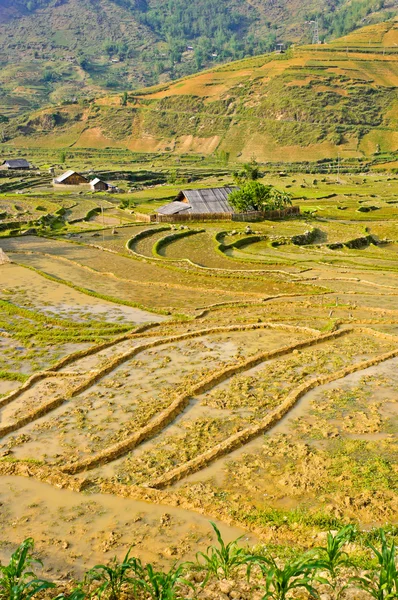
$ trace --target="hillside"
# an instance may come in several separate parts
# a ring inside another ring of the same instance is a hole
[[[106,90],[124,91],[175,79],[221,63],[267,52],[275,48],[276,43],[309,43],[312,38],[313,20],[319,16],[320,39],[329,39],[347,33],[361,25],[385,19],[396,13],[398,0],[278,0],[224,0],[215,4],[212,0],[200,0],[189,4],[182,0],[30,0],[0,0],[0,115],[10,116],[46,105],[83,97],[92,97]]]
[[[232,159],[247,160],[254,156],[260,161],[275,160],[287,161],[310,160],[341,156],[345,158],[368,157],[380,152],[398,151],[398,20],[370,26],[328,45],[296,47],[285,54],[271,54],[232,63],[171,83],[130,94],[124,98],[119,95],[101,97],[85,106],[75,104],[39,111],[5,126],[3,135],[8,142],[18,146],[67,147],[83,148],[120,147],[140,152],[165,151],[178,153],[195,152],[206,154],[217,152]]]

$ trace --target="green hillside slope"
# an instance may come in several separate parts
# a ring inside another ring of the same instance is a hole
[[[5,126],[3,135],[8,142],[20,146],[67,147],[122,147],[141,152],[154,151],[213,153],[218,152],[228,153],[232,159],[249,160],[253,155],[259,160],[299,161],[341,156],[345,158],[370,156],[376,153],[398,151],[398,20],[369,27],[328,45],[296,47],[285,54],[271,54],[232,63],[174,82],[123,97],[116,95],[98,98],[85,106],[71,105],[39,111]]]
[[[26,0],[0,0],[0,114],[9,116],[52,103],[56,104],[75,97],[89,97],[107,90],[123,91],[175,79],[221,63],[263,53],[275,48],[276,43],[311,42],[314,18],[319,17],[320,37],[328,39],[344,34],[363,24],[388,18],[397,10],[397,0],[221,0],[198,0],[191,4],[182,0]]]

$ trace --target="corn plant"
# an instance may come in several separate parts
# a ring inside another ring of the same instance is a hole
[[[247,572],[250,579],[251,569],[255,564],[259,567],[265,580],[265,593],[262,600],[285,600],[291,591],[301,588],[306,589],[312,597],[317,597],[318,593],[313,586],[314,576],[316,572],[321,566],[320,562],[313,560],[313,553],[306,554],[296,560],[286,563],[283,567],[279,567],[275,560],[272,556],[251,556]]]
[[[227,544],[223,540],[220,532],[215,523],[211,521],[211,525],[216,534],[219,547],[209,546],[205,552],[198,552],[196,555],[196,562],[193,566],[207,571],[207,576],[205,582],[212,575],[220,579],[228,579],[233,572],[240,567],[247,564],[248,560],[248,554],[246,550],[237,546],[242,536]]]
[[[139,580],[138,584],[141,589],[148,595],[151,600],[179,600],[184,598],[178,593],[178,588],[181,584],[193,587],[191,583],[187,581],[183,578],[184,569],[184,565],[174,566],[167,572],[155,571],[151,564],[147,564],[144,570],[142,579]]]
[[[57,596],[56,596],[55,600],[83,600],[87,597],[87,593],[83,590],[83,585],[81,582],[79,585],[70,592],[68,593],[62,593]]]
[[[119,600],[123,589],[127,586],[131,586],[136,590],[139,578],[143,575],[143,568],[139,559],[134,558],[130,558],[131,547],[121,563],[115,558],[112,560],[110,565],[96,565],[86,573],[86,582],[90,584],[90,588],[93,582],[98,582],[98,585],[91,590],[91,594],[101,598],[105,593],[109,600]],[[75,592],[78,593],[79,589],[78,587]],[[73,600],[80,600],[78,598]]]
[[[331,579],[321,576],[316,576],[316,580],[320,583],[328,585],[333,591],[336,598],[347,588],[347,585],[341,585],[342,578],[341,577],[343,570],[353,566],[353,564],[343,547],[353,539],[356,533],[356,527],[352,525],[347,525],[339,530],[334,536],[330,531],[327,535],[327,543],[326,547],[318,547],[313,550],[318,553],[320,569],[329,573]]]
[[[378,569],[369,572],[363,577],[358,577],[352,578],[351,582],[356,582],[361,588],[372,596],[376,600],[394,600],[398,599],[398,571],[396,561],[396,550],[394,541],[389,547],[384,530],[380,529],[379,533],[379,537],[381,544],[381,549],[379,550],[369,542],[366,545],[372,550],[376,557],[378,564]]]
[[[32,553],[34,546],[34,542],[32,538],[27,538],[17,549],[12,555],[8,565],[0,565],[0,600],[29,600],[41,591],[50,588],[54,588],[55,584],[42,579],[37,578],[32,570],[34,564],[42,566],[41,560],[33,558]]]

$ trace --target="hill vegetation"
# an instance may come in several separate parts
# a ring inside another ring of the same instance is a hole
[[[346,34],[364,24],[387,19],[396,14],[397,0],[322,0],[318,3],[313,0],[250,1],[226,0],[217,3],[207,0],[187,3],[183,0],[92,0],[84,3],[78,0],[7,0],[0,5],[0,113],[8,116],[47,104],[100,94],[104,89],[122,91],[176,79],[220,63],[260,54],[274,49],[276,44],[307,43],[312,39],[312,22],[319,17],[321,40]]]
[[[79,148],[118,147],[140,152],[164,151],[179,154],[190,152],[205,154],[217,153],[224,159],[248,161],[254,156],[259,160],[288,162],[337,158],[359,160],[398,150],[397,120],[398,116],[398,99],[396,87],[398,80],[398,21],[391,21],[363,28],[330,44],[295,47],[283,54],[269,54],[233,62],[193,76],[135,93],[112,95],[83,103],[65,105],[36,112],[3,125],[3,140],[18,146],[69,147]]]

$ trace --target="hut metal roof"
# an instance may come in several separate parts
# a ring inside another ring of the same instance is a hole
[[[73,170],[69,170],[67,171],[58,177],[57,177],[55,181],[58,183],[61,183],[67,179],[71,176],[76,174],[85,179],[87,179],[85,177]]]
[[[4,163],[2,163],[6,165],[10,168],[16,168],[14,169],[23,168],[30,168],[30,166],[29,162],[25,159],[11,159],[4,161]]]
[[[189,212],[197,214],[206,213],[231,213],[235,212],[228,202],[228,196],[238,188],[225,187],[221,188],[213,188],[193,190],[182,190],[175,200],[180,201],[185,197],[190,206]]]
[[[75,174],[76,172],[72,170],[69,170],[67,171],[58,177],[57,178],[56,180],[57,182],[61,182],[70,177],[70,176]]]
[[[162,207],[161,207],[157,210],[158,214],[168,215],[172,215],[177,214],[183,212],[191,212],[191,208],[189,204],[182,202],[178,201],[174,201]]]

